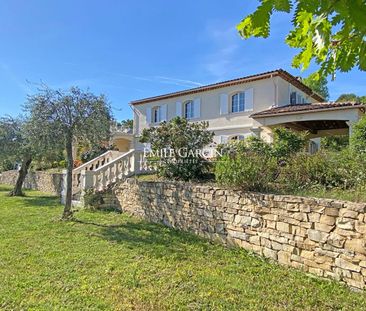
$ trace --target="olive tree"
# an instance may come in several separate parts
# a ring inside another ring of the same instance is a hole
[[[22,188],[24,181],[32,161],[34,153],[34,149],[31,144],[25,128],[26,120],[20,117],[15,118],[7,116],[0,118],[0,156],[2,162],[20,163],[20,167],[17,180],[13,190],[8,194],[12,196],[19,196],[23,195]]]
[[[25,108],[29,115],[30,120],[29,125],[29,130],[35,139],[35,144],[41,147],[51,146],[55,149],[62,150],[66,150],[67,168],[67,184],[65,205],[62,219],[67,219],[72,217],[72,175],[74,158],[73,157],[73,142],[88,142],[92,144],[104,141],[108,141],[110,137],[110,125],[112,118],[111,109],[104,95],[97,96],[88,91],[84,91],[77,87],[72,87],[68,90],[55,90],[45,86],[40,89],[38,93],[28,98]]]

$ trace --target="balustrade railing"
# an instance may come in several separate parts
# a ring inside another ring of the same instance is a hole
[[[73,188],[75,193],[76,191],[80,189],[81,183],[81,172],[84,171],[93,171],[107,164],[117,157],[122,155],[122,153],[118,151],[109,150],[101,155],[89,161],[78,167],[73,170]]]
[[[151,172],[155,170],[155,164],[146,160],[143,155],[143,152],[131,150],[116,157],[117,154],[112,151],[109,151],[77,168],[73,173],[73,193],[81,198],[87,189],[93,189],[98,191],[102,191],[115,182],[122,180],[131,176]]]

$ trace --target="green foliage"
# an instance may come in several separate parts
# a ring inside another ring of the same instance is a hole
[[[157,152],[157,166],[158,174],[165,177],[185,180],[198,179],[203,178],[207,172],[209,167],[208,161],[203,158],[201,154],[197,154],[197,150],[198,152],[211,143],[214,133],[207,131],[208,122],[190,122],[186,119],[177,117],[168,122],[163,122],[158,126],[143,130],[140,142],[145,143],[149,143],[153,152]],[[170,152],[160,152],[165,149]],[[173,151],[171,157],[170,150]]]
[[[316,72],[314,75],[314,73],[303,79],[302,82],[309,87],[314,91],[321,96],[327,101],[329,98],[329,92],[327,84],[328,83],[326,77],[322,76],[323,77],[318,78]]]
[[[21,162],[26,155],[34,153],[34,149],[29,136],[26,129],[26,124],[27,120],[21,117],[15,118],[8,116],[0,118],[0,158],[2,162],[4,162],[5,166],[9,166],[9,162],[15,164],[15,162]]]
[[[132,130],[133,128],[133,120],[131,119],[127,119],[125,120],[120,121],[122,122],[117,122],[117,125]]]
[[[337,135],[339,136],[334,136],[322,137],[321,140],[321,148],[326,150],[335,151],[339,151],[344,149],[348,147],[349,145],[349,136],[347,135]]]
[[[261,0],[260,4],[254,12],[243,19],[236,27],[243,38],[258,37],[268,38],[270,31],[270,17],[275,12],[283,12],[293,14],[292,22],[293,28],[286,38],[286,42],[289,46],[301,50],[293,59],[293,67],[307,69],[312,61],[315,61],[320,67],[316,78],[325,77],[331,74],[335,76],[336,71],[346,72],[355,67],[362,71],[366,71],[366,25],[364,21],[366,14],[366,3],[362,0],[319,1],[315,0]]]
[[[247,152],[255,153],[265,155],[271,155],[273,150],[272,149],[272,145],[267,143],[263,140],[257,137],[253,136],[248,136],[245,140],[237,141],[231,141],[226,144],[218,146],[218,153],[224,155],[228,155],[232,156],[238,154],[243,154]]]
[[[26,111],[29,115],[28,132],[33,137],[32,144],[40,149],[45,148],[51,148],[57,152],[66,151],[67,167],[67,184],[65,206],[63,218],[71,218],[72,214],[71,208],[72,198],[72,171],[74,167],[74,163],[73,146],[75,142],[93,145],[105,141],[109,141],[112,116],[111,109],[104,95],[97,96],[88,91],[84,91],[77,87],[73,87],[66,91],[50,89],[46,86],[39,90],[39,93],[29,97],[25,107]]]
[[[290,130],[282,127],[278,127],[273,130],[274,135],[273,152],[272,150],[274,156],[279,159],[287,159],[291,155],[300,151],[305,147],[306,141],[306,133],[301,133]]]
[[[291,191],[323,187],[327,189],[337,188],[340,189],[354,189],[366,185],[366,159],[353,152],[349,149],[345,149],[337,152],[326,152],[322,151],[312,155],[305,153],[300,153],[293,155],[286,166],[282,167],[277,181],[285,189]]]
[[[249,141],[242,141],[229,144],[222,148],[224,156],[218,159],[215,165],[215,174],[217,182],[227,186],[254,191],[270,191],[290,193],[312,189],[363,189],[366,185],[366,158],[358,149],[342,148],[333,146],[312,155],[303,151],[306,142],[304,134],[299,134],[283,128],[276,128],[274,132],[274,143],[270,145],[257,138],[253,138]]]
[[[366,118],[364,115],[364,117],[360,119],[357,123],[353,125],[352,130],[352,134],[350,138],[350,141],[352,149],[359,153],[366,155]]]
[[[350,101],[366,103],[366,96],[357,96],[356,94],[352,93],[348,93],[346,94],[342,94],[338,97],[336,101],[339,102],[346,102]]]
[[[245,151],[244,153],[239,153],[233,156],[225,155],[216,162],[215,167],[215,174],[217,182],[223,185],[239,188],[242,190],[253,191],[267,191],[271,189],[271,184],[275,178],[277,170],[277,162],[275,158],[259,154],[258,153]]]

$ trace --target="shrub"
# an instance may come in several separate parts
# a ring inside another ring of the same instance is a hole
[[[277,182],[281,185],[289,190],[298,190],[321,186],[327,188],[343,188],[341,189],[353,188],[365,185],[366,181],[366,160],[362,157],[356,154],[349,149],[338,152],[321,151],[312,155],[305,153],[299,153],[292,156],[288,161],[287,165],[281,168]]]
[[[272,148],[273,150],[273,155],[280,159],[286,159],[293,154],[297,153],[304,149],[306,142],[306,133],[300,133],[281,127],[274,129],[273,134],[274,132],[274,140]]]
[[[276,159],[270,156],[263,155],[253,152],[247,152],[238,154],[233,157],[225,155],[215,164],[215,174],[217,182],[223,185],[230,186],[250,191],[267,191],[271,189],[271,184],[275,179],[277,171],[277,163]]]
[[[208,171],[210,163],[200,154],[200,150],[211,143],[214,133],[207,131],[208,122],[190,122],[184,118],[177,117],[168,122],[162,122],[159,126],[146,129],[143,130],[140,142],[145,143],[149,143],[154,154],[158,158],[157,165],[157,174],[164,177],[185,180],[199,179],[203,178]]]
[[[349,136],[347,135],[337,135],[339,136],[335,136],[323,137],[321,139],[321,148],[324,149],[332,151],[339,151],[344,149],[348,147],[349,145]]]
[[[353,125],[352,133],[350,141],[352,149],[357,152],[362,153],[366,153],[366,117],[362,117],[357,123]]]

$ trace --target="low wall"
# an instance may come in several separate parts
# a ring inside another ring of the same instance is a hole
[[[47,193],[55,194],[60,196],[61,191],[61,187],[63,175],[62,173],[52,173],[40,171],[33,172],[28,173],[24,182],[23,188],[28,189],[38,190]],[[0,174],[0,184],[15,185],[18,175],[18,170],[9,170],[11,171],[6,171]]]
[[[195,185],[187,183],[169,182],[140,182],[134,179],[130,179],[115,186],[114,191],[123,211],[150,221],[161,223],[231,245],[236,245],[277,261],[282,264],[301,269],[320,276],[334,278],[345,282],[350,286],[361,289],[365,287],[366,275],[366,233],[365,204],[360,204],[323,199],[239,192],[205,185]]]

